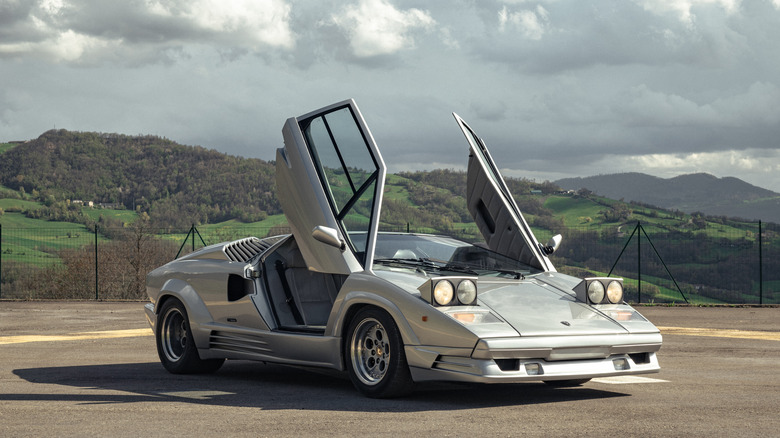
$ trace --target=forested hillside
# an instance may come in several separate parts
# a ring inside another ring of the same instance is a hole
[[[245,222],[260,222],[268,216],[282,213],[276,195],[273,163],[228,155],[200,147],[184,146],[160,137],[51,130],[34,140],[7,147],[0,162],[0,185],[10,189],[0,193],[0,197],[16,196],[40,202],[43,207],[23,211],[29,217],[61,221],[89,223],[90,219],[82,215],[80,204],[88,202],[148,215],[153,227],[182,229],[193,224],[215,223],[235,219]],[[461,171],[434,170],[391,175],[387,182],[382,219],[383,227],[401,229],[410,224],[419,230],[438,231],[462,230],[471,220],[465,201],[466,173]],[[544,208],[540,199],[529,195],[531,189],[557,190],[556,185],[509,178],[507,182],[524,212],[541,218],[540,222],[549,222],[553,212]]]
[[[403,172],[398,175],[413,182],[406,185],[411,202],[427,213],[439,217],[449,218],[449,226],[435,228],[441,230],[446,230],[450,228],[456,223],[469,223],[473,221],[466,207],[466,172],[438,169],[436,170],[412,172]],[[547,181],[539,183],[525,179],[505,178],[508,187],[513,195],[518,206],[531,225],[551,230],[563,228],[563,222],[555,218],[552,210],[544,207],[544,198],[531,195],[531,191],[535,190],[542,194],[551,194],[561,190],[558,186]],[[385,204],[392,208],[383,208],[383,215],[388,215],[387,210],[397,211],[403,205],[396,205],[385,199]]]
[[[148,214],[155,225],[178,227],[198,223],[218,222],[234,218],[249,222],[261,220],[270,214],[281,213],[275,194],[273,165],[266,161],[232,156],[200,147],[184,146],[157,136],[135,136],[51,130],[34,140],[19,144],[3,153],[0,163],[0,184],[43,203],[49,208],[37,210],[45,219],[72,220],[77,213],[73,201],[120,205],[127,209]]]

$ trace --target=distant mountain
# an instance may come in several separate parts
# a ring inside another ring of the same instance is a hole
[[[666,179],[640,173],[622,173],[581,178],[566,178],[554,182],[566,190],[577,190],[585,188],[601,196],[649,204],[667,209],[678,210],[688,213],[700,212],[710,215],[731,217],[780,223],[780,194],[766,189],[755,186],[733,177],[720,178],[704,173],[688,174]]]

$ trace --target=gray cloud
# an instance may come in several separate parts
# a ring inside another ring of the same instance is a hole
[[[2,140],[30,139],[55,125],[66,129],[161,135],[186,144],[197,144],[235,154],[272,159],[284,119],[350,96],[357,99],[392,170],[465,166],[465,144],[449,113],[453,111],[466,118],[485,139],[507,174],[545,179],[638,169],[663,176],[690,171],[709,171],[720,176],[732,175],[780,191],[778,144],[780,126],[780,0],[731,0],[535,1],[425,2],[416,0],[284,1],[223,0],[139,1],[61,0],[7,1],[0,3],[0,121]]]
[[[207,45],[219,50],[242,50],[262,53],[269,50],[290,49],[295,46],[295,35],[289,27],[290,6],[281,0],[258,2],[243,0],[224,2],[216,0],[164,1],[145,1],[107,2],[98,0],[42,0],[26,7],[16,6],[12,8],[10,27],[14,36],[5,35],[0,45],[0,57],[39,57],[49,61],[90,66],[105,64],[143,65],[158,62],[168,63],[177,61],[176,55],[193,45]]]

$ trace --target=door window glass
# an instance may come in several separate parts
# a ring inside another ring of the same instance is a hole
[[[364,261],[367,238],[353,239],[349,235],[365,234],[369,231],[372,213],[376,196],[375,190],[378,173],[378,166],[350,108],[344,107],[300,123],[316,165],[319,177],[327,194],[334,213],[358,258]],[[356,242],[362,243],[356,247]]]

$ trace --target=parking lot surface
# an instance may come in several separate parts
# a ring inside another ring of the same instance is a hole
[[[143,315],[143,302],[20,302],[0,301],[0,436],[336,436],[780,436],[780,372],[780,308],[639,307],[640,312],[662,329],[664,344],[659,354],[662,372],[643,377],[596,379],[579,388],[555,389],[540,383],[505,385],[424,384],[408,398],[376,401],[359,396],[346,377],[337,373],[242,361],[229,361],[215,375],[181,376],[168,374],[159,363],[154,342]]]

